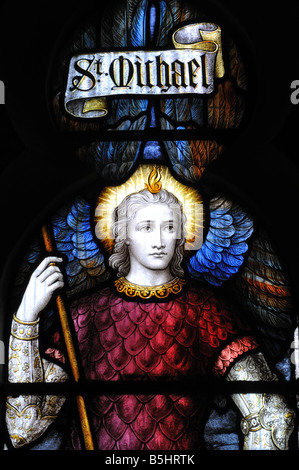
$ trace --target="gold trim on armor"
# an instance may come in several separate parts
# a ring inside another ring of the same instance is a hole
[[[21,320],[17,318],[15,314],[13,314],[13,319],[18,323],[24,325],[35,325],[39,323],[39,319],[38,319],[34,321],[26,321],[26,322]]]
[[[249,432],[254,432],[259,430],[263,427],[261,422],[260,419],[259,413],[253,413],[241,419],[241,428],[242,432],[245,436],[249,434]]]
[[[39,335],[39,320],[28,322],[23,321],[17,318],[15,314],[13,314],[13,319],[11,329],[11,335],[15,338],[19,340],[24,340],[28,341],[38,339]]]
[[[158,299],[163,299],[167,297],[172,294],[179,294],[183,289],[186,284],[186,280],[180,278],[176,278],[171,281],[167,283],[156,286],[140,286],[132,283],[123,277],[121,277],[114,282],[116,288],[119,293],[125,294],[129,297],[138,297],[142,299],[148,299],[154,297]]]

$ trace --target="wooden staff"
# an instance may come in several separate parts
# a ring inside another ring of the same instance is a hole
[[[60,295],[57,295],[56,302],[61,324],[62,331],[73,376],[75,382],[78,382],[80,378],[80,373],[74,345],[69,324],[68,317],[63,299]],[[94,447],[92,435],[88,419],[85,403],[82,395],[77,395],[76,399],[79,416],[86,451],[87,450],[94,450]],[[46,251],[50,253],[54,251],[54,246],[49,232],[46,226],[42,226],[42,234]]]

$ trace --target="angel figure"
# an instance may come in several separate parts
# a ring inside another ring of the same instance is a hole
[[[148,383],[149,394],[92,395],[88,405],[88,414],[97,450],[204,450],[203,433],[210,401],[207,394],[196,388],[197,380],[212,376],[229,381],[279,380],[268,364],[249,324],[236,308],[227,304],[206,285],[194,282],[194,272],[205,252],[199,249],[187,262],[184,255],[184,249],[188,235],[188,218],[178,197],[164,185],[163,179],[153,184],[149,178],[147,187],[126,195],[114,210],[111,228],[114,243],[108,264],[115,274],[113,283],[101,286],[89,294],[77,298],[70,303],[70,312],[74,325],[84,374],[87,381],[139,382]],[[56,382],[69,380],[59,333],[53,335],[53,344],[44,351],[39,341],[39,320],[54,294],[65,285],[60,266],[62,258],[50,256],[42,261],[32,274],[19,307],[12,320],[9,350],[9,381],[14,382]],[[293,430],[294,413],[283,396],[273,393],[234,393],[231,397],[240,412],[241,429],[244,435],[244,449],[287,449],[289,438]],[[6,421],[12,444],[17,448],[33,442],[42,436],[60,413],[66,399],[62,396],[45,396],[25,395],[16,397],[8,397]],[[63,448],[77,450],[82,448],[78,426],[74,418]],[[176,393],[175,384],[182,381],[190,385],[190,390]],[[164,383],[163,391],[151,393],[152,383]],[[228,214],[222,207],[218,215],[228,227]],[[245,239],[244,232],[251,233],[247,225],[243,232],[233,235]],[[240,248],[235,260],[244,261]],[[205,250],[213,241],[211,237],[203,245]],[[214,230],[217,226],[214,211]],[[165,393],[166,383],[169,387]]]

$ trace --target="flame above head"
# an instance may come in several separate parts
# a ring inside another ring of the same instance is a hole
[[[154,194],[158,193],[161,189],[162,187],[162,183],[160,182],[161,178],[160,168],[158,167],[154,167],[150,174],[148,179],[148,183],[145,183],[146,188],[152,193]]]

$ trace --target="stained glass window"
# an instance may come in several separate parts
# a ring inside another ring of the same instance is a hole
[[[275,160],[274,149],[257,148],[254,156],[248,161],[247,133],[251,131],[259,96],[258,72],[249,39],[229,13],[214,2],[191,2],[164,0],[133,0],[113,2],[105,9],[97,5],[84,15],[75,13],[68,23],[58,14],[61,33],[52,46],[42,104],[49,130],[45,127],[34,148],[29,147],[31,182],[37,184],[33,199],[42,191],[39,214],[26,229],[8,260],[2,283],[3,332],[6,359],[1,376],[2,444],[4,449],[103,450],[109,458],[122,458],[107,451],[175,451],[176,455],[204,450],[272,450],[297,449],[296,424],[296,381],[298,377],[298,346],[296,301],[293,289],[293,275],[279,243],[281,224],[263,218],[268,200],[274,205],[281,196],[278,188],[259,203],[240,188],[244,169],[261,156]],[[14,218],[22,211],[19,193]],[[268,181],[261,172],[256,181]],[[25,128],[26,137],[36,130]]]

